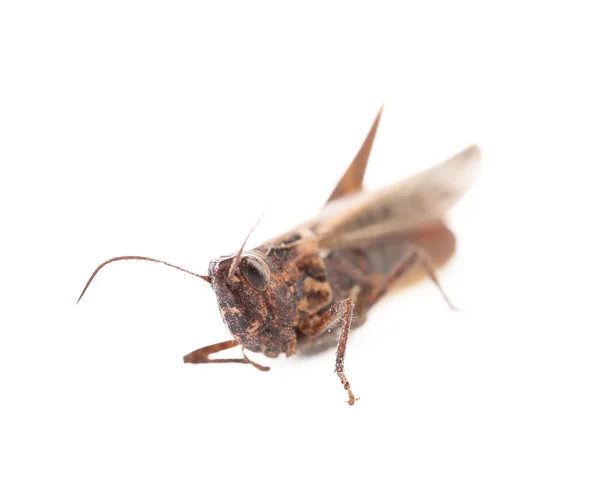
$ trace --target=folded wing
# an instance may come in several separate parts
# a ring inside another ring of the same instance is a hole
[[[440,164],[381,190],[370,193],[360,192],[344,196],[326,205],[318,218],[311,223],[311,227],[317,236],[321,247],[336,246],[349,246],[362,244],[372,239],[395,233],[409,233],[437,222],[444,216],[451,206],[457,202],[469,188],[475,179],[481,157],[479,148],[473,145]]]

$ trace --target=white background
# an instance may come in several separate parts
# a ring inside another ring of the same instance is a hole
[[[600,474],[598,254],[597,218],[600,115],[599,18],[592,2],[417,2],[402,4],[303,2],[295,7],[255,2],[119,2],[3,2],[0,8],[1,315],[0,350],[0,474],[2,481],[473,481],[598,481]],[[333,351],[317,356],[273,360],[269,374],[239,365],[185,366],[180,358],[194,348],[228,339],[211,289],[202,281],[153,263],[127,262],[106,267],[79,306],[74,303],[90,272],[104,259],[125,254],[155,256],[205,274],[210,258],[234,251],[263,212],[267,214],[249,241],[254,245],[315,214],[356,152],[382,102],[386,103],[366,182],[372,190],[431,165],[474,142],[481,146],[484,161],[477,184],[448,217],[460,243],[456,257],[439,277],[462,314],[450,312],[431,282],[393,293],[371,312],[368,324],[351,334],[346,370],[360,401],[351,408],[335,375]]]

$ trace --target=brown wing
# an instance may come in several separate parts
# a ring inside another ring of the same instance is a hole
[[[383,108],[383,105],[379,111],[365,140],[359,151],[327,201],[329,203],[335,200],[352,193],[359,192],[362,188],[362,184],[372,145],[377,131]]]
[[[468,189],[474,180],[480,158],[479,148],[473,145],[444,162],[436,166],[381,190],[371,193],[360,193],[345,197],[326,206],[317,219],[310,224],[319,241],[320,247],[358,245],[375,238],[393,233],[408,233],[434,223],[443,217],[448,210]]]

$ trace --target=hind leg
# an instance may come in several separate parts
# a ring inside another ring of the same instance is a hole
[[[378,286],[376,286],[370,295],[367,304],[370,308],[381,299],[392,285],[400,279],[409,270],[418,263],[421,263],[427,275],[435,284],[449,306],[453,310],[457,310],[443,289],[440,283],[433,263],[426,251],[414,245],[410,244],[405,255],[400,259]]]

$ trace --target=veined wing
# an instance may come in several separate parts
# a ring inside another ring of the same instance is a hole
[[[394,233],[410,232],[434,223],[445,215],[449,208],[457,202],[473,183],[480,161],[480,149],[473,145],[440,164],[390,186],[371,193],[363,192],[343,197],[326,205],[318,217],[308,224],[316,235],[321,247],[360,245],[372,239]]]

